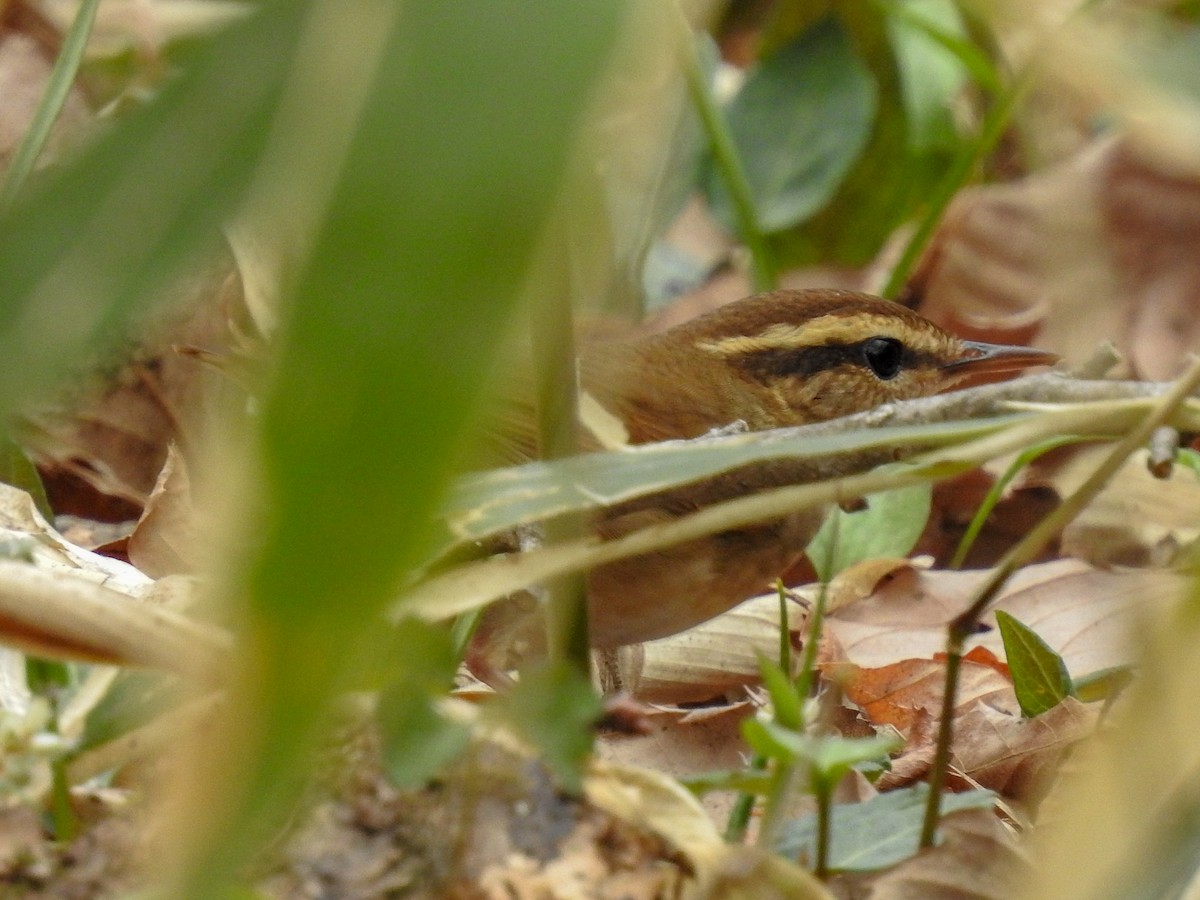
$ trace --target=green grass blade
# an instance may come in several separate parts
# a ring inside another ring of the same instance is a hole
[[[574,130],[616,32],[623,6],[604,0],[569,4],[509,0],[487,3],[406,3],[394,23],[381,12],[382,44],[373,58],[347,54],[343,66],[374,65],[352,135],[283,332],[273,388],[263,405],[261,482],[265,503],[252,539],[244,588],[251,626],[245,644],[252,675],[241,694],[254,745],[231,763],[244,775],[244,793],[227,798],[221,846],[209,846],[190,883],[196,896],[218,891],[292,801],[311,745],[332,696],[387,651],[381,610],[404,573],[425,549],[427,526],[487,376],[497,339],[505,333],[558,187]],[[297,142],[320,141],[323,110],[317,108]]]
[[[82,0],[49,76],[46,87],[29,127],[16,150],[0,191],[0,211],[7,210],[32,171],[68,95],[83,57],[99,5],[100,0]]]

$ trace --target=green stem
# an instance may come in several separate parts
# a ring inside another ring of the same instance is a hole
[[[1064,435],[1050,438],[1022,452],[994,483],[983,500],[964,533],[954,554],[947,567],[956,570],[962,567],[970,550],[991,513],[1000,500],[1005,490],[1021,470],[1046,453],[1059,447],[1081,442],[1102,440],[1096,436]]]
[[[814,873],[818,879],[825,880],[828,876],[828,862],[831,837],[832,793],[831,786],[826,785],[817,790],[815,799],[817,804],[816,814],[817,822]]]
[[[573,317],[566,273],[561,278],[563,290],[535,298],[532,314],[532,339],[536,384],[537,430],[540,454],[543,459],[561,459],[579,451],[575,424],[577,420],[576,370]],[[590,679],[590,656],[587,621],[586,586],[583,573],[578,571],[545,581],[548,649],[551,660],[565,661],[586,679]],[[584,515],[576,510],[547,523],[544,528],[544,539],[550,544],[578,538],[584,531]]]
[[[991,107],[985,116],[978,139],[958,152],[945,176],[936,187],[925,214],[914,231],[882,291],[883,296],[894,299],[907,282],[916,264],[941,220],[950,202],[960,189],[968,182],[982,160],[992,152],[1008,124],[1014,109],[1026,90],[1026,79],[1020,77]]]
[[[783,823],[784,815],[791,792],[791,787],[795,779],[796,763],[790,759],[777,758],[774,763],[774,770],[772,774],[761,821],[756,840],[758,846],[770,851],[775,847],[779,830]]]
[[[744,842],[746,833],[756,800],[755,794],[747,792],[743,792],[738,795],[728,818],[724,835],[726,842],[733,844]],[[747,768],[753,772],[765,771],[768,761],[767,757],[762,754],[754,754]]]
[[[77,74],[95,18],[100,0],[82,0],[74,20],[65,36],[62,47],[49,76],[46,87],[29,127],[15,153],[0,192],[0,212],[8,210],[31,172],[44,147],[52,127],[60,112]]]
[[[765,236],[759,226],[759,219],[751,188],[732,136],[722,111],[713,94],[689,34],[687,46],[691,49],[687,56],[685,67],[689,90],[709,143],[715,165],[730,195],[739,233],[751,255],[754,288],[756,292],[773,290],[777,285],[777,268],[773,253]]]
[[[977,623],[1007,581],[1018,568],[1033,560],[1052,539],[1103,489],[1132,453],[1146,443],[1154,431],[1168,421],[1175,411],[1200,385],[1200,360],[1197,360],[1139,424],[1115,445],[1110,453],[1081,486],[1010,550],[975,592],[968,608],[950,623],[947,641],[947,661],[942,708],[933,769],[930,778],[930,791],[920,838],[920,847],[933,846],[940,817],[941,790],[948,767],[953,739],[953,721],[962,649],[967,637],[974,633]]]

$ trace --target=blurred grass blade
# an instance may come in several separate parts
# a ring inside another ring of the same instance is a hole
[[[69,372],[91,364],[101,350],[115,343],[131,323],[162,298],[162,287],[182,266],[219,242],[217,227],[239,197],[260,153],[268,118],[286,74],[298,28],[308,6],[300,2],[269,2],[198,49],[188,68],[165,87],[157,99],[96,141],[72,166],[32,180],[0,219],[0,342],[0,419]]]
[[[970,550],[992,511],[1002,498],[1007,487],[1023,469],[1044,454],[1059,447],[1087,441],[1098,440],[1095,436],[1059,435],[1037,444],[1021,452],[998,479],[993,484],[984,498],[964,533],[948,566],[952,569],[957,569],[962,567]]]
[[[22,186],[33,169],[69,93],[84,54],[100,0],[82,0],[64,40],[33,118],[13,157],[0,190],[0,212],[8,209]]]
[[[244,794],[225,791],[224,832],[211,840],[187,885],[196,897],[220,891],[294,798],[308,748],[332,694],[377,662],[390,640],[378,617],[396,584],[425,548],[425,528],[465,433],[467,422],[535,252],[561,176],[571,138],[615,34],[623,6],[603,0],[570,4],[508,0],[488,3],[408,3],[395,18],[390,2],[359,8],[357,27],[373,12],[383,36],[377,55],[346,53],[342,66],[374,65],[358,117],[290,311],[285,313],[274,384],[263,405],[261,486],[264,512],[251,539],[244,593],[250,605],[245,647],[247,678],[238,704],[237,744],[255,744],[230,762],[243,777]],[[326,110],[317,104],[296,142],[321,141]],[[321,19],[337,22],[340,4],[329,2]]]

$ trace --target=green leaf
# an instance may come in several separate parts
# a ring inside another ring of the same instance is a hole
[[[89,714],[77,749],[86,750],[107,742],[152,721],[179,701],[183,693],[177,679],[156,673],[127,670],[119,673],[100,701]]]
[[[465,724],[448,720],[439,713],[433,695],[417,690],[404,682],[398,682],[380,695],[378,710],[384,765],[390,779],[401,788],[414,789],[423,785],[464,750],[470,739],[470,728]]]
[[[368,673],[367,689],[375,689],[374,678],[387,678],[386,686],[380,693],[376,717],[379,727],[385,769],[393,782],[403,788],[419,788],[458,756],[467,746],[471,733],[468,725],[446,719],[438,710],[438,702],[451,685],[459,658],[450,629],[410,619],[399,624],[388,640],[388,650],[376,673]]]
[[[0,481],[25,491],[31,495],[40,513],[52,524],[55,519],[39,473],[22,449],[8,435],[0,435]]]
[[[873,871],[893,865],[916,854],[929,786],[921,783],[879,795],[863,803],[833,806],[829,868],[838,871]],[[790,859],[815,859],[817,818],[815,814],[809,814],[784,826],[776,846],[777,852]],[[985,790],[973,790],[964,793],[946,794],[942,800],[943,813],[976,808],[990,808],[995,802],[995,793]]]
[[[539,750],[543,760],[567,791],[577,794],[582,784],[582,766],[590,755],[593,743],[593,729],[603,710],[602,704],[591,684],[567,663],[549,664],[523,673],[517,686],[500,700],[497,706],[498,713]]]
[[[946,138],[955,134],[950,104],[945,101],[961,89],[963,73],[969,73],[979,87],[994,97],[1003,89],[1000,74],[987,54],[971,41],[958,8],[946,0],[908,0],[904,2],[877,1],[891,18],[888,23],[905,78],[905,101],[909,113],[917,118],[928,114],[934,131],[929,138],[946,129]],[[948,53],[959,65],[952,68],[940,57]],[[922,128],[917,125],[918,145]]]
[[[759,461],[789,459],[814,459],[826,455],[856,453],[873,448],[938,445],[983,436],[1011,426],[1021,415],[979,420],[874,428],[836,434],[797,433],[795,428],[637,446],[617,451],[586,454],[549,462],[538,462],[466,475],[454,481],[442,509],[455,539],[475,541],[519,524],[529,523],[570,512],[585,511],[689,483]]]
[[[801,728],[803,721],[803,700],[798,695],[792,680],[775,662],[760,654],[759,666],[763,684],[770,698],[776,722],[785,728],[796,730]]]
[[[66,34],[33,118],[9,164],[0,191],[0,210],[7,209],[34,168],[73,84],[85,51],[99,4],[99,0],[84,0],[79,5],[71,25]]]
[[[134,321],[165,299],[164,286],[201,253],[220,246],[219,226],[238,202],[265,144],[270,118],[289,68],[308,2],[268,2],[199,48],[184,71],[169,81],[155,100],[100,136],[67,167],[34,177],[0,220],[0,279],[6,285],[0,301],[0,419],[44,393],[64,374],[89,364],[118,344]]]
[[[837,574],[855,563],[870,559],[907,556],[924,530],[931,506],[932,486],[926,483],[872,495],[866,499],[868,505],[866,509],[851,513],[838,509],[832,511],[806,550],[822,581],[829,581]]]
[[[834,735],[806,735],[802,737],[803,745],[801,758],[809,761],[811,767],[810,774],[817,790],[831,788],[851,769],[861,764],[886,760],[889,754],[902,746],[903,742],[898,736],[890,734],[881,734],[862,738],[847,738]]]
[[[699,795],[718,790],[727,790],[758,795],[766,795],[772,787],[771,775],[763,769],[738,769],[729,771],[708,773],[680,778],[680,783],[694,794]]]
[[[959,94],[967,76],[962,60],[969,59],[977,66],[981,78],[991,76],[990,85],[999,86],[987,57],[966,39],[963,25],[955,5],[949,0],[904,0],[883,6],[890,13],[888,29],[900,70],[903,99],[909,126],[909,144],[914,151],[923,152],[932,149],[951,151],[958,147],[959,137],[954,116],[954,106],[947,100]]]
[[[790,762],[798,758],[804,748],[799,733],[775,723],[752,717],[742,720],[741,731],[743,738],[753,751],[764,757]]]
[[[230,786],[214,798],[214,826],[179,895],[217,896],[290,806],[333,698],[379,666],[392,638],[380,615],[399,583],[429,548],[426,527],[465,439],[499,339],[508,333],[523,285],[527,283],[595,79],[605,64],[626,6],[609,0],[345,4],[331,0],[274,0],[246,21],[267,29],[262,16],[297,18],[306,28],[304,41],[282,41],[270,29],[255,42],[221,47],[227,85],[209,91],[201,104],[225,134],[226,104],[267,91],[246,67],[278,66],[267,82],[273,100],[285,73],[298,74],[279,116],[262,188],[313,218],[310,253],[291,282],[269,389],[262,398],[254,482],[260,493],[249,507],[233,595],[244,602],[239,659],[245,662],[234,703],[255,726],[229,747]],[[218,194],[231,189],[221,168],[195,171],[172,159],[171,176]],[[218,158],[238,167],[259,164],[265,127],[242,146],[224,147]],[[133,226],[146,225],[133,215],[111,227],[108,244],[130,241],[150,255]],[[205,136],[187,128],[162,146],[177,154],[181,144],[208,147]],[[194,215],[170,183],[170,222]],[[86,180],[75,189],[75,204],[94,196]],[[85,223],[97,214],[91,206],[74,214]]]
[[[871,73],[858,58],[843,26],[832,16],[813,26],[758,64],[727,108],[727,119],[748,178],[763,232],[781,231],[805,220],[827,203],[866,145],[876,108],[876,93]],[[737,223],[728,191],[709,160],[702,169],[701,184],[716,215],[732,228]]]
[[[834,735],[819,735],[801,734],[774,721],[749,718],[742,722],[742,735],[752,749],[766,757],[791,762],[806,762],[810,767],[814,780],[824,785],[834,783],[853,767],[862,763],[887,759],[889,754],[903,744],[897,737],[890,735],[876,735],[865,738],[845,738]]]
[[[995,614],[1004,644],[1007,663],[1011,672],[1015,691],[1023,716],[1032,718],[1052,708],[1074,692],[1070,676],[1063,659],[1044,642],[1038,635],[1007,612],[998,609]]]
[[[1133,682],[1134,676],[1133,668],[1127,666],[1119,666],[1102,669],[1072,680],[1072,686],[1076,697],[1084,703],[1112,700]]]
[[[920,200],[936,168],[912,152],[900,70],[884,16],[871,3],[840,3],[837,12],[859,58],[870,69],[878,99],[868,141],[829,202],[809,220],[775,238],[776,250],[782,265],[801,265],[818,261],[862,265],[875,256],[882,243]]]
[[[1191,471],[1200,479],[1200,452],[1190,448],[1180,448],[1176,453],[1176,461]]]

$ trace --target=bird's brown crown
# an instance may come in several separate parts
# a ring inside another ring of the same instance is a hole
[[[758,429],[810,423],[862,411],[886,402],[936,394],[977,369],[1003,370],[1052,361],[1051,355],[1028,349],[962,341],[903,306],[857,292],[834,290],[781,290],[746,298],[665,332],[617,349],[599,350],[584,359],[582,371],[585,389],[627,424],[632,442],[696,436],[739,419]]]

